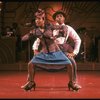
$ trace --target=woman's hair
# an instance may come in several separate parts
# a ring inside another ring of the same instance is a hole
[[[45,19],[45,11],[44,10],[39,8],[35,13],[35,17],[41,17],[39,18],[43,17],[41,18]]]

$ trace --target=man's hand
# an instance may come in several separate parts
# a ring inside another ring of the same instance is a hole
[[[39,53],[39,51],[38,50],[34,50],[34,55],[40,54]]]
[[[75,57],[75,54],[73,53],[67,53],[67,56],[70,58]]]

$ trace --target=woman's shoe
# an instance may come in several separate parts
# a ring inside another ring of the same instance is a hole
[[[75,83],[71,81],[68,83],[68,87],[70,91],[70,89],[77,91],[82,88],[81,86],[76,83]]]
[[[21,86],[21,88],[27,91],[30,90],[30,92],[33,87],[34,89],[34,91],[36,86],[35,82],[32,81],[31,83],[30,81],[28,82],[23,86]]]

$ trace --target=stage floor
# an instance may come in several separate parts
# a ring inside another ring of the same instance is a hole
[[[27,71],[0,71],[0,99],[3,98],[14,98],[21,99],[34,98],[38,98],[42,99],[44,98],[55,99],[60,98],[58,99],[69,98],[100,98],[100,71],[78,71],[78,82],[81,84],[82,88],[77,92],[69,91],[67,86],[68,80],[68,75],[66,71],[53,72],[49,72],[42,70],[37,70],[36,72],[35,81],[37,86],[35,92],[33,89],[30,93],[30,91],[27,92],[22,89],[21,90],[21,85],[25,84],[27,76]]]

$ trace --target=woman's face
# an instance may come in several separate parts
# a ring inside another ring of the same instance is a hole
[[[43,18],[41,17],[36,17],[35,22],[37,27],[38,26],[39,27],[44,26],[44,22],[45,22]]]

